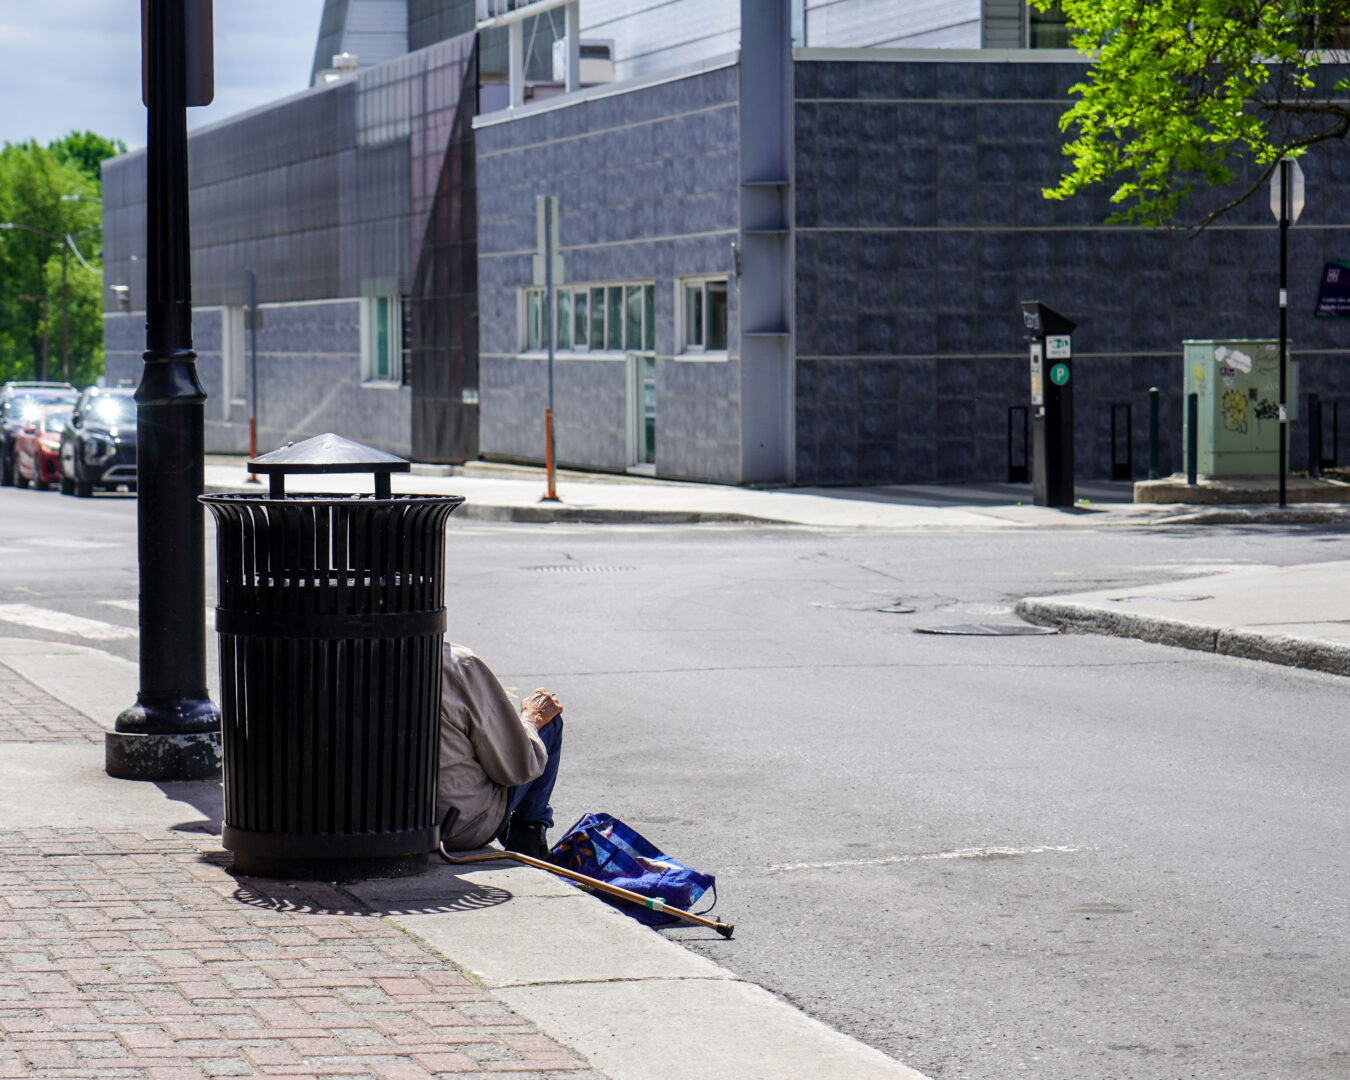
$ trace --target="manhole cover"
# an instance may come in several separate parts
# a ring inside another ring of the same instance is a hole
[[[957,624],[948,626],[932,627],[916,627],[913,632],[926,634],[967,636],[1025,636],[1058,634],[1058,630],[1053,628],[1027,625]]]
[[[910,614],[915,613],[916,609],[911,607],[907,607],[900,605],[892,605],[873,609],[878,613],[897,614]]]
[[[525,567],[525,570],[535,572],[568,573],[580,572],[584,573],[597,572],[621,572],[634,571],[639,568],[627,566],[612,566],[569,564],[562,564],[558,565]]]

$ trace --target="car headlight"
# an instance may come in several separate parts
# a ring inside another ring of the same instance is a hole
[[[97,436],[88,438],[84,448],[84,458],[88,463],[96,464],[110,457],[113,452],[113,445],[106,439]]]

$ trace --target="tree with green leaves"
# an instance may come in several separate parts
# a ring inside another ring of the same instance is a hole
[[[124,146],[90,132],[74,132],[43,147],[34,141],[0,146],[0,301],[0,379],[65,378],[81,386],[93,381],[103,370],[101,305],[99,163],[125,150]]]
[[[1282,156],[1296,156],[1321,143],[1344,139],[1350,131],[1350,81],[1328,71],[1338,58],[1332,50],[1345,47],[1350,20],[1350,0],[1029,0],[1041,12],[1059,6],[1071,25],[1074,46],[1094,61],[1085,79],[1070,90],[1078,98],[1061,119],[1061,129],[1070,134],[1064,150],[1073,165],[1045,197],[1066,199],[1099,182],[1116,186],[1111,198],[1119,208],[1110,220],[1162,226],[1183,211],[1198,230],[1260,191]],[[1224,194],[1206,199],[1206,189],[1221,189]]]

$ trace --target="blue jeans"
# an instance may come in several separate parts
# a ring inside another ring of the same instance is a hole
[[[557,776],[562,738],[563,721],[560,714],[539,729],[538,733],[548,753],[548,760],[540,776],[526,784],[510,787],[506,812],[501,828],[503,834],[513,815],[518,816],[522,822],[541,824],[550,829],[554,823],[550,800]]]

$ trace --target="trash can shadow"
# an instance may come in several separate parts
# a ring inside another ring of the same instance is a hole
[[[390,495],[390,473],[410,468],[399,458],[328,433],[251,460],[249,471],[270,475],[269,495],[227,494],[201,496],[216,520],[224,801],[222,845],[233,852],[235,873],[271,878],[339,881],[417,873],[426,869],[439,837],[435,814],[441,648],[445,629],[445,523],[461,496]],[[374,473],[376,494],[285,494],[288,473]]]

